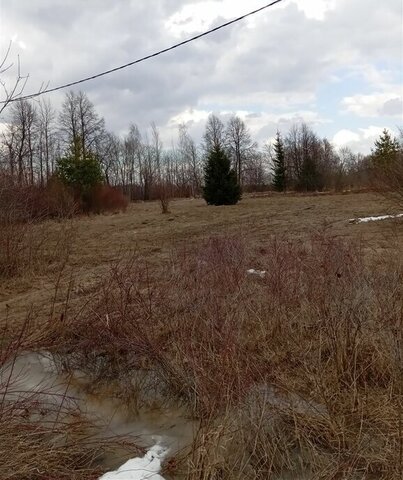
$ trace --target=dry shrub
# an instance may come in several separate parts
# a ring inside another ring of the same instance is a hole
[[[7,278],[29,272],[33,272],[42,266],[48,265],[64,260],[70,249],[73,232],[71,222],[61,222],[57,225],[47,221],[47,217],[54,216],[61,217],[70,216],[73,206],[67,198],[65,203],[56,199],[55,195],[50,195],[48,189],[44,190],[34,187],[18,187],[3,177],[0,182],[0,277]],[[48,186],[63,196],[65,192],[55,184]],[[55,200],[55,204],[51,204],[51,199]]]
[[[171,212],[169,212],[169,207],[170,201],[172,197],[172,186],[168,184],[165,182],[160,182],[154,189],[154,196],[159,200],[162,214],[166,214]]]
[[[114,187],[107,185],[101,185],[93,188],[91,192],[90,191],[88,202],[81,207],[86,211],[89,211],[94,213],[111,212],[116,213],[120,211],[125,211],[129,203],[128,199],[118,187]]]
[[[13,223],[0,222],[0,278],[9,278],[25,274],[30,275],[65,263],[70,253],[74,236],[74,229],[72,224],[68,223],[63,223],[56,225],[46,222],[31,221]]]
[[[4,221],[6,218],[9,223],[25,222],[32,220],[40,221],[49,218],[67,218],[77,213],[77,206],[75,202],[71,191],[55,177],[50,179],[46,187],[42,187],[33,185],[19,185],[15,183],[11,177],[0,176],[0,219]]]
[[[206,439],[224,424],[225,449],[219,459],[208,461],[199,449],[205,447],[195,443],[193,453],[183,461],[187,478],[254,479],[281,478],[287,474],[310,478],[398,478],[402,473],[403,434],[402,429],[403,368],[402,361],[403,329],[402,320],[403,272],[400,252],[391,252],[380,259],[365,257],[362,244],[317,234],[308,242],[273,237],[263,245],[253,248],[240,238],[213,237],[194,249],[180,249],[161,270],[135,257],[113,266],[109,277],[101,282],[98,299],[76,316],[68,318],[52,335],[59,341],[54,350],[69,355],[71,367],[96,372],[95,379],[128,378],[127,371],[147,371],[154,378],[160,394],[185,404],[193,415],[206,423],[203,434]],[[263,278],[246,274],[250,267],[267,271]]]
[[[383,195],[399,208],[403,208],[403,153],[392,164],[382,167],[374,168],[373,173],[371,178],[372,184],[375,190]]]

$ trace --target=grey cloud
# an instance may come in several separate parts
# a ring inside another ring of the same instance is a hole
[[[239,24],[152,60],[77,87],[86,91],[112,130],[123,131],[131,121],[146,126],[153,120],[160,126],[165,126],[171,117],[189,108],[230,110],[251,108],[251,98],[262,98],[266,95],[269,100],[253,106],[255,110],[269,111],[283,108],[287,97],[312,98],[335,70],[351,68],[357,60],[374,64],[380,59],[393,67],[396,62],[401,27],[395,0],[380,1],[376,0],[338,0],[336,9],[329,14],[324,22],[308,19],[291,2],[284,8],[273,9],[257,17],[252,29]],[[70,81],[128,62],[178,41],[165,27],[166,20],[188,2],[184,0],[114,0],[68,0],[21,0],[14,2],[3,1],[3,14],[9,35],[17,31],[29,48],[21,53],[23,69],[32,75],[27,89],[34,92],[42,81],[51,80],[51,86]],[[52,94],[48,98],[57,105],[61,104],[63,94]],[[394,104],[383,106],[381,114],[386,115],[398,106]],[[274,132],[278,124],[268,126],[262,137]],[[290,102],[285,111],[291,111],[295,106]],[[212,24],[217,24],[224,19],[216,18]]]
[[[397,97],[396,97],[385,102],[379,112],[382,115],[395,116],[400,116],[400,119],[403,119],[403,102],[401,98]]]

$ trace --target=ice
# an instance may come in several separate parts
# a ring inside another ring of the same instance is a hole
[[[399,214],[393,215],[369,216],[371,217],[354,218],[349,220],[350,223],[365,223],[373,221],[379,221],[389,219],[394,219],[403,217],[403,213]]]
[[[266,274],[266,271],[257,270],[253,269],[248,269],[247,272],[250,276],[251,275],[259,276],[260,278],[264,278]]]
[[[164,480],[162,476],[159,473],[161,469],[161,463],[167,453],[167,449],[158,444],[156,444],[148,450],[144,457],[131,459],[125,463],[115,471],[106,473],[98,480]]]

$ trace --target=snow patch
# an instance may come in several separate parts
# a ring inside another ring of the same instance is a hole
[[[373,221],[379,221],[388,219],[392,219],[399,218],[403,217],[403,212],[402,214],[392,215],[373,216],[369,217],[355,218],[349,220],[349,223],[365,223]]]
[[[264,278],[266,274],[266,271],[262,271],[253,269],[246,270],[249,275],[253,275],[258,276],[261,278]]]
[[[157,444],[148,450],[144,457],[131,459],[125,463],[115,471],[106,473],[98,480],[164,480],[163,478],[159,473],[161,469],[161,463],[167,454],[169,450]]]

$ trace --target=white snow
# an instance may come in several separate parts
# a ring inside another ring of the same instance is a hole
[[[255,275],[261,277],[259,278],[264,278],[266,274],[266,271],[262,271],[253,269],[249,269],[248,271],[247,269],[247,273],[251,275]]]
[[[168,450],[160,445],[156,444],[148,450],[144,457],[131,459],[125,463],[115,471],[106,473],[98,480],[164,480],[162,476],[159,473],[161,469],[161,462],[167,454]]]
[[[379,221],[387,219],[393,219],[403,217],[403,212],[402,214],[392,215],[388,215],[376,216],[366,217],[351,219],[348,221],[351,223],[366,223],[372,221]]]

